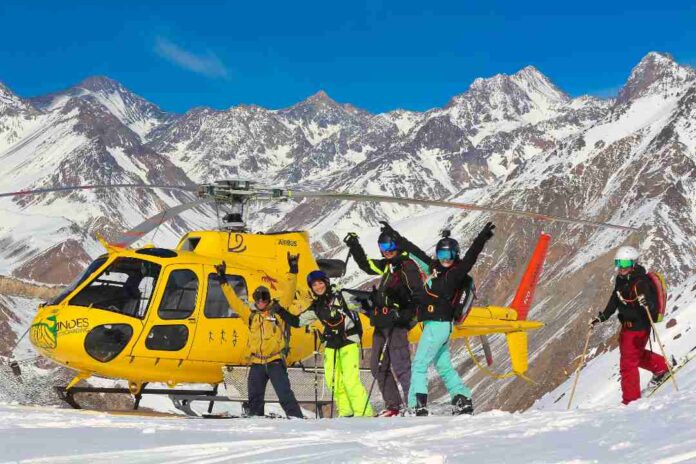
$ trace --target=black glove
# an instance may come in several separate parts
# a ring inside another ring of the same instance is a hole
[[[598,316],[590,321],[590,326],[593,327],[599,323],[602,322],[599,318]]]
[[[298,274],[299,270],[299,254],[292,255],[289,251],[287,254],[287,258],[289,267],[289,273],[294,274]]]
[[[223,260],[222,264],[216,265],[214,266],[216,270],[218,279],[221,282],[226,282],[226,264]]]
[[[353,232],[350,232],[345,236],[343,240],[346,245],[351,248],[360,244],[359,242],[359,238],[357,234]]]
[[[479,234],[479,237],[483,237],[486,241],[493,237],[494,233],[495,226],[492,222],[488,222],[484,227]]]

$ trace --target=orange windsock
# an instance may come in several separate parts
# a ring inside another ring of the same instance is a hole
[[[510,306],[517,311],[518,316],[518,320],[526,320],[529,311],[531,307],[537,285],[543,269],[543,265],[546,257],[551,236],[542,232],[536,246],[521,280],[520,284]]]

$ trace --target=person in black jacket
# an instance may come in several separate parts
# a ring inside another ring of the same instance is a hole
[[[623,403],[627,404],[641,397],[639,367],[651,371],[653,375],[652,384],[660,384],[669,373],[669,369],[663,357],[646,349],[650,334],[651,326],[646,310],[650,311],[653,320],[657,319],[658,303],[656,291],[646,272],[645,268],[637,263],[639,251],[632,247],[626,246],[618,249],[615,259],[615,267],[617,271],[614,290],[604,310],[590,322],[592,326],[607,320],[618,310],[618,318],[622,325],[619,338],[620,358],[620,371]]]
[[[423,298],[424,293],[419,266],[397,245],[396,236],[386,222],[384,228],[378,239],[378,245],[382,255],[381,259],[368,258],[355,233],[348,234],[344,240],[349,247],[355,261],[361,269],[368,274],[381,276],[379,283],[373,290],[372,307],[370,311],[370,321],[374,328],[371,355],[371,370],[385,401],[385,409],[377,415],[385,417],[398,415],[403,403],[394,376],[398,379],[404,393],[408,398],[411,376],[411,364],[408,333],[413,324],[418,302]]]
[[[449,231],[444,231],[442,239],[436,244],[436,258],[430,258],[426,253],[403,237],[399,235],[397,239],[403,249],[428,266],[428,275],[424,283],[425,297],[418,313],[418,321],[423,323],[423,331],[413,363],[413,372],[411,382],[411,390],[408,398],[409,408],[415,408],[416,415],[428,415],[427,404],[428,384],[427,373],[429,365],[434,365],[450,394],[453,406],[453,414],[473,414],[472,394],[470,389],[465,385],[452,365],[449,350],[449,340],[458,306],[466,286],[471,280],[469,273],[486,243],[493,235],[494,226],[490,221],[478,235],[462,259],[459,258],[459,243],[450,237]]]

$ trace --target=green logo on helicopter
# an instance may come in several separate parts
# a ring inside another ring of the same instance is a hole
[[[47,349],[55,349],[57,345],[58,324],[56,315],[53,315],[46,318],[46,322],[39,322],[31,325],[30,336],[34,345],[40,348]]]

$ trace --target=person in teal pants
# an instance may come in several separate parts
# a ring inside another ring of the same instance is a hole
[[[427,265],[429,274],[424,284],[426,293],[425,301],[419,305],[418,321],[423,323],[423,330],[412,366],[412,375],[408,401],[409,408],[415,409],[416,415],[428,415],[427,405],[428,387],[427,371],[430,364],[434,365],[450,394],[453,407],[453,414],[473,414],[472,392],[462,381],[452,364],[449,351],[449,339],[454,321],[459,323],[465,315],[458,313],[459,303],[471,280],[468,274],[475,263],[485,244],[493,235],[494,226],[490,221],[478,235],[463,257],[459,257],[459,242],[449,237],[449,231],[443,231],[443,238],[436,244],[436,258],[432,259],[419,248],[397,233],[400,247]]]

